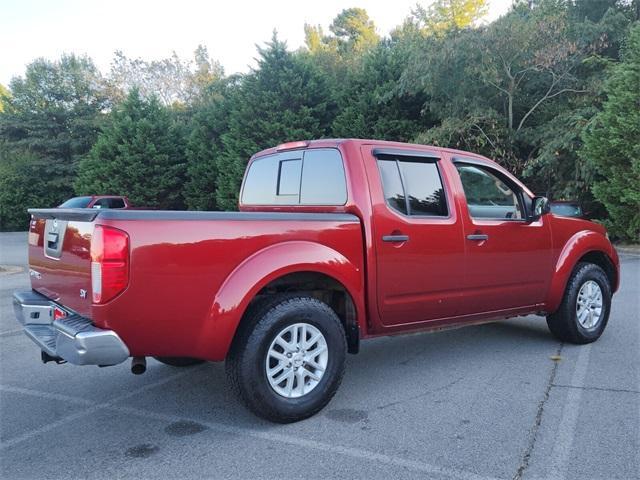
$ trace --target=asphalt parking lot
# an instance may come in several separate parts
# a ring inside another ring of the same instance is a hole
[[[364,343],[360,355],[348,357],[347,373],[337,395],[324,411],[309,420],[286,426],[270,424],[255,418],[236,402],[226,384],[223,364],[208,364],[187,369],[169,368],[150,359],[146,375],[132,376],[128,363],[106,368],[42,364],[36,346],[22,334],[12,315],[11,293],[29,286],[27,273],[0,274],[0,477],[8,479],[31,478],[243,478],[323,478],[588,479],[640,479],[640,255],[622,254],[622,290],[615,296],[609,327],[599,342],[586,346],[562,345],[549,335],[543,318],[530,317],[447,332],[378,339]],[[26,265],[26,234],[0,234],[0,264]]]

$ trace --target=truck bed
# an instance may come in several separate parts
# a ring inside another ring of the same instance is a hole
[[[264,274],[273,277],[286,274],[288,269],[300,264],[309,248],[322,249],[336,253],[327,257],[327,271],[336,269],[332,263],[343,261],[357,266],[359,273],[363,272],[363,241],[360,220],[354,215],[338,213],[291,213],[162,211],[67,209],[34,209],[29,238],[29,259],[33,289],[78,314],[91,320],[97,327],[116,330],[134,355],[196,356],[219,361],[221,352],[210,344],[210,335],[224,333],[224,325],[219,324],[226,310],[237,305],[225,305],[226,299],[219,296],[229,290],[222,287],[233,278],[237,281],[241,267],[259,253],[263,254],[259,262],[252,264],[251,271],[240,274],[261,277],[260,266],[264,262]],[[123,230],[129,237],[129,281],[125,290],[104,305],[93,305],[90,293],[83,298],[81,290],[91,292],[91,266],[90,247],[93,228],[98,224]],[[59,230],[65,227],[61,244],[48,244],[60,249],[58,259],[45,247],[52,234],[44,230],[47,223],[51,226],[56,221]],[[269,264],[268,249],[285,249],[290,267]],[[251,294],[257,294],[250,289],[257,278],[250,278],[244,288]]]

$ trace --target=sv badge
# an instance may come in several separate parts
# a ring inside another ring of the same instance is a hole
[[[87,290],[84,289],[80,289],[80,298],[85,299],[87,298]]]

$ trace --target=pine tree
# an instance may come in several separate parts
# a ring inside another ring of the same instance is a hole
[[[266,48],[259,48],[258,69],[242,79],[241,85],[233,90],[229,98],[229,131],[222,136],[224,152],[218,159],[217,165],[218,177],[216,193],[217,207],[224,209],[236,209],[239,189],[246,164],[251,155],[262,149],[287,141],[320,138],[326,134],[333,114],[326,78],[312,63],[288,51],[284,42],[279,41],[275,33]]]
[[[593,192],[596,198],[604,204],[610,214],[606,222],[612,234],[626,240],[637,242],[640,238],[640,24],[631,29],[623,54],[623,61],[614,67],[606,86],[607,99],[603,106],[603,111],[596,115],[590,127],[586,129],[583,137],[585,144],[581,157],[593,164],[599,173],[599,180],[593,185]]]
[[[395,40],[385,40],[380,42],[363,58],[361,67],[349,72],[345,84],[340,85],[336,95],[339,99],[340,110],[332,125],[333,136],[340,137],[373,138],[383,140],[412,141],[421,126],[421,111],[426,99],[425,95],[399,92],[397,86],[403,71],[403,67],[409,59],[407,50]]]
[[[168,209],[184,207],[181,192],[185,169],[183,140],[168,108],[161,106],[157,98],[143,99],[138,91],[134,88],[123,103],[115,109],[110,122],[102,132],[89,154],[80,164],[79,172],[75,187],[78,194],[116,194],[128,196],[134,205]]]
[[[193,118],[189,124],[190,133],[188,137],[186,150],[187,168],[187,178],[183,191],[186,204],[189,209],[204,210],[217,210],[216,197],[216,188],[218,173],[217,166],[218,158],[222,152],[222,134],[227,131],[228,106],[226,100],[227,88],[221,81],[211,86],[206,99],[199,103],[193,114]]]

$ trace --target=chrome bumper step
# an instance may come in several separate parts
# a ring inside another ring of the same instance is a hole
[[[122,362],[128,358],[130,354],[127,346],[114,331],[102,329],[94,326],[90,320],[77,314],[73,314],[66,317],[53,320],[53,310],[56,304],[39,293],[32,291],[14,293],[13,303],[17,320],[23,325],[26,335],[32,340],[50,357],[59,358],[73,364],[80,365],[114,365]]]
[[[41,349],[54,358],[56,355],[56,344],[57,332],[52,326],[46,325],[40,325],[34,324],[32,325],[25,325],[24,328],[25,334],[41,347]]]

